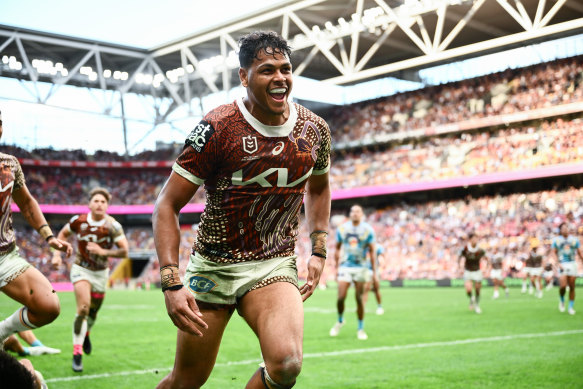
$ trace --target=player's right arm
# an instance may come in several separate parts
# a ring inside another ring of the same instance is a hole
[[[52,257],[51,262],[51,263],[54,269],[57,269],[61,266],[62,262],[62,256],[60,251],[54,249]],[[58,239],[61,241],[66,241],[67,239],[71,234],[70,226],[68,222],[59,232],[57,236],[57,240]],[[67,257],[69,254],[71,253],[67,253]]]
[[[172,172],[157,198],[153,214],[153,228],[156,250],[161,269],[176,269],[176,279],[179,261],[179,255],[180,233],[178,216],[180,211],[194,195],[199,186],[176,173]],[[196,327],[208,328],[192,294],[183,288],[163,291],[168,314],[175,325],[182,330],[196,336],[202,336],[202,332]]]
[[[339,263],[341,250],[342,243],[340,239],[338,239],[335,248],[334,257],[333,257],[336,270],[335,279],[338,280]]]

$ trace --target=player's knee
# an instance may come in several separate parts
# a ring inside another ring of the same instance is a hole
[[[48,324],[52,322],[59,316],[60,312],[60,304],[56,294],[42,300],[38,302],[32,306],[28,307],[30,311],[34,314],[37,319],[33,324],[38,326],[42,326]]]
[[[268,374],[277,384],[284,386],[291,387],[300,373],[302,366],[302,358],[300,354],[292,353],[269,363]]]
[[[176,389],[198,389],[202,387],[206,381],[208,377],[203,377],[197,376],[190,374],[188,376],[184,375],[179,375],[174,372],[167,376],[164,382],[165,382],[166,386],[159,385],[159,387],[166,387]]]
[[[79,307],[78,311],[78,315],[81,316],[88,316],[88,315],[90,311],[89,307],[87,304],[83,304]]]

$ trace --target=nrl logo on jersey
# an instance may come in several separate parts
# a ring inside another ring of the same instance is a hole
[[[203,151],[206,144],[214,133],[215,131],[211,124],[204,120],[202,120],[192,131],[185,141],[186,145],[191,146],[198,152],[200,153]]]
[[[246,136],[247,137],[242,137],[243,143],[243,149],[246,153],[251,154],[255,153],[258,149],[258,144],[257,139],[256,137]]]

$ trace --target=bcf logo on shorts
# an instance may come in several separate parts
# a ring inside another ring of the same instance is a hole
[[[189,278],[189,288],[193,291],[197,293],[207,293],[214,289],[217,285],[217,283],[208,278],[199,275],[195,275]]]

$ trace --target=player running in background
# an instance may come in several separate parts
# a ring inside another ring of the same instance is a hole
[[[559,306],[559,312],[565,312],[565,299],[566,287],[569,286],[569,294],[568,313],[574,316],[575,312],[574,306],[575,294],[575,281],[578,274],[577,269],[576,256],[583,260],[583,256],[580,247],[580,242],[578,238],[569,234],[569,225],[566,221],[559,225],[559,231],[560,235],[554,238],[552,244],[553,259],[559,270],[559,295],[560,299]]]
[[[239,77],[247,95],[230,104],[221,105],[208,113],[192,132],[157,200],[153,217],[153,228],[167,312],[179,331],[174,368],[159,384],[159,388],[198,388],[206,382],[214,366],[223,333],[235,308],[258,337],[264,362],[247,383],[246,389],[292,388],[300,372],[303,356],[303,301],[309,298],[317,287],[324,266],[331,199],[329,180],[330,158],[330,131],[325,121],[304,107],[289,101],[293,80],[290,60],[291,50],[286,41],[275,32],[252,32],[240,40]],[[207,192],[206,203],[184,280],[180,280],[178,269],[180,234],[177,216],[202,184]],[[307,263],[308,271],[307,282],[299,288],[295,251],[302,200],[312,243],[312,253]]]
[[[30,193],[25,182],[25,178],[17,158],[0,152],[0,220],[2,227],[0,231],[0,290],[9,297],[23,305],[10,316],[0,322],[0,348],[6,338],[15,333],[40,327],[50,323],[56,319],[60,312],[59,300],[50,283],[40,271],[33,267],[23,258],[19,255],[14,233],[11,206],[12,199],[17,204],[23,217],[42,237],[52,249],[61,250],[68,253],[72,251],[71,245],[54,237],[37,202]],[[1,112],[0,114],[0,138],[3,132]]]
[[[543,296],[541,279],[543,271],[543,257],[541,248],[539,246],[539,242],[537,238],[532,238],[530,241],[530,249],[529,256],[531,268],[530,269],[530,280],[536,291],[534,296],[541,299]]]
[[[480,268],[481,261],[486,255],[485,251],[478,246],[478,238],[474,233],[470,233],[468,238],[469,240],[468,244],[462,249],[458,262],[459,269],[462,269],[461,261],[464,261],[463,270],[464,268],[463,276],[465,283],[465,290],[470,301],[469,304],[469,309],[474,310],[478,315],[482,312],[479,304],[480,300],[480,294],[483,276],[482,272]],[[475,295],[472,295],[472,290],[475,290]]]
[[[377,302],[376,315],[384,315],[384,310],[382,306],[382,297],[380,291],[380,284],[379,275],[380,263],[384,261],[384,249],[382,245],[376,243],[375,247],[376,253],[376,276],[373,275],[373,270],[371,262],[367,262],[367,266],[369,270],[369,280],[366,282],[362,298],[363,305],[365,308],[368,300],[369,291],[370,293],[371,289],[374,293]]]
[[[499,299],[499,287],[504,288],[505,294],[507,298],[509,295],[509,291],[508,287],[504,284],[504,271],[503,266],[504,256],[502,252],[497,249],[493,255],[490,262],[490,277],[492,280],[494,286],[493,299]]]
[[[350,210],[349,220],[338,227],[336,235],[336,248],[334,256],[337,271],[338,291],[337,303],[338,321],[331,329],[329,333],[333,337],[338,335],[344,323],[344,317],[345,301],[350,284],[354,282],[358,322],[357,339],[364,340],[369,338],[364,330],[364,308],[363,299],[364,287],[369,278],[369,269],[367,265],[367,253],[369,254],[373,277],[376,278],[376,263],[375,236],[373,228],[367,223],[363,221],[364,215],[361,205],[353,205]],[[342,262],[340,260],[342,250]]]
[[[550,291],[553,287],[554,283],[554,277],[555,277],[553,265],[551,261],[548,261],[544,266],[544,271],[542,276],[545,281],[546,285],[545,289]]]
[[[122,227],[114,218],[106,213],[111,199],[110,193],[105,188],[94,188],[89,195],[89,213],[74,216],[61,230],[58,235],[59,239],[65,240],[72,235],[76,236],[78,245],[75,261],[70,270],[70,276],[74,287],[77,309],[73,327],[73,358],[72,367],[75,372],[83,371],[82,356],[83,352],[90,355],[92,348],[89,333],[96,320],[97,313],[102,305],[109,276],[108,257],[125,258],[128,254],[128,242],[124,234]],[[59,252],[55,252],[52,259],[53,267],[58,268],[62,263],[62,258]]]
[[[533,285],[531,275],[532,270],[533,266],[533,258],[530,254],[524,254],[524,252],[522,256],[524,264],[523,271],[524,275],[522,284],[521,293],[526,293],[528,287],[528,293],[533,295]]]

